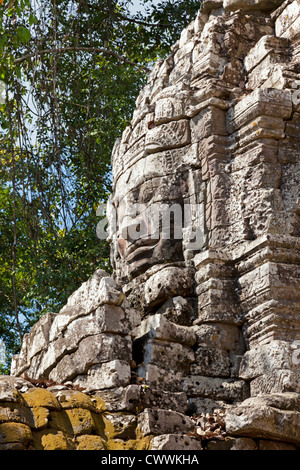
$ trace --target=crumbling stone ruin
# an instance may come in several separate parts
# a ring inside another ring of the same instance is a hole
[[[138,98],[131,123],[115,146],[112,155],[114,189],[109,204],[111,256],[114,272],[112,277],[100,270],[74,293],[60,312],[46,314],[26,336],[20,354],[14,357],[10,376],[0,379],[0,448],[65,448],[199,450],[237,449],[264,450],[292,450],[300,447],[300,93],[300,0],[206,0],[195,19],[182,33],[167,59],[156,64]],[[179,237],[178,232],[178,213],[185,220]],[[141,209],[137,217],[132,216],[138,204]],[[157,224],[158,208],[163,218]],[[170,229],[169,236],[163,236],[166,228]],[[162,223],[171,220],[169,228]]]

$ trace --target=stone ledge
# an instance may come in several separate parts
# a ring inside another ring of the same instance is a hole
[[[251,406],[242,404],[227,411],[225,419],[226,423],[226,429],[229,434],[235,436],[235,435],[249,437],[253,437],[263,439],[268,439],[286,442],[298,445],[300,444],[300,413],[296,411],[279,410],[259,403],[258,400],[256,407],[253,400]]]

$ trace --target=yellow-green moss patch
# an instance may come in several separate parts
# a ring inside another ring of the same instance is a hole
[[[72,390],[60,391],[56,396],[62,407],[65,409],[81,408],[96,412],[97,408],[89,396],[81,392]]]
[[[92,398],[92,403],[93,401],[94,407],[98,410],[96,411],[102,412],[106,411],[107,407],[107,406],[104,400],[101,398],[97,396]]]
[[[37,450],[75,450],[76,448],[74,441],[70,437],[65,435],[63,432],[50,429],[46,429],[46,430],[33,433],[33,447]]]
[[[105,439],[106,439],[105,432],[105,425],[103,417],[103,415],[101,414],[92,413],[93,425],[93,432],[99,436]]]
[[[61,410],[59,411],[50,411],[48,424],[49,428],[53,429],[57,431],[60,431],[71,436],[73,436],[73,431],[71,423],[68,415],[65,410]]]
[[[87,434],[91,434],[93,430],[94,426],[94,422],[90,411],[86,409],[75,408],[73,409],[69,409],[65,410],[71,424],[74,435]]]
[[[0,426],[0,443],[4,444],[17,442],[26,445],[32,440],[32,433],[30,428],[26,425],[19,423],[2,423]]]
[[[23,406],[17,403],[11,403],[4,407],[0,407],[0,423],[8,422],[12,422],[25,424],[34,429],[40,429],[47,426],[48,421],[49,409],[41,407],[30,408]]]
[[[150,450],[151,448],[151,442],[153,438],[153,436],[146,436],[146,437],[139,439],[126,440],[116,439],[112,439],[108,440],[106,444],[108,450]]]
[[[99,436],[89,435],[81,435],[83,436],[78,436],[76,440],[77,440],[78,445],[77,446],[77,450],[105,450],[107,449],[105,441]]]
[[[135,450],[136,441],[135,440],[131,440],[125,441],[117,439],[112,439],[108,440],[106,445],[108,450]]]
[[[40,388],[34,388],[23,394],[23,398],[26,403],[28,407],[45,407],[52,410],[57,410],[62,409],[55,395],[46,389]]]
[[[126,413],[119,412],[115,413],[104,413],[103,417],[105,425],[105,434],[107,437],[107,439],[119,439],[130,440],[136,438],[135,432],[136,428],[136,416]]]

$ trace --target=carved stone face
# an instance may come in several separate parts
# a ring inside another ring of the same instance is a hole
[[[119,279],[131,279],[143,273],[152,266],[165,263],[183,261],[184,259],[182,239],[183,211],[184,202],[188,200],[189,190],[188,171],[184,168],[179,172],[176,163],[181,159],[183,153],[181,148],[155,154],[149,154],[130,167],[118,178],[115,185],[113,202],[115,214],[116,233],[111,237],[113,257],[113,263],[117,272]]]

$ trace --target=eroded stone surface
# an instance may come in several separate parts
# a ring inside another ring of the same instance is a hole
[[[69,380],[88,391],[99,408],[107,413],[106,427],[114,437],[104,444],[102,430],[96,439],[76,438],[85,449],[91,446],[122,449],[149,448],[151,441],[154,449],[188,448],[192,450],[289,449],[299,447],[300,267],[300,170],[299,39],[300,5],[298,0],[223,0],[206,0],[192,23],[185,28],[167,59],[156,63],[138,97],[132,119],[112,150],[113,191],[108,204],[109,234],[113,277],[100,269],[70,297],[67,304],[58,314],[50,313],[43,317],[24,338],[22,350],[13,360],[11,373],[19,376],[25,373],[35,379],[53,379],[64,384],[53,384],[53,389],[62,397]],[[213,412],[218,409],[226,410],[226,430],[228,439],[205,442],[186,434],[193,431],[192,421],[185,413],[195,416]],[[43,448],[70,448],[73,444],[58,430],[54,437],[42,431],[36,442]],[[4,382],[0,384],[0,399],[12,404],[20,400],[15,384]],[[137,443],[133,431],[133,422],[138,423],[139,433],[147,436]],[[28,439],[20,438],[18,442],[5,442],[26,448]],[[22,418],[6,407],[2,416]],[[120,412],[125,412],[124,433],[121,429]],[[75,434],[91,427],[78,426]],[[75,424],[75,412],[69,413]]]

